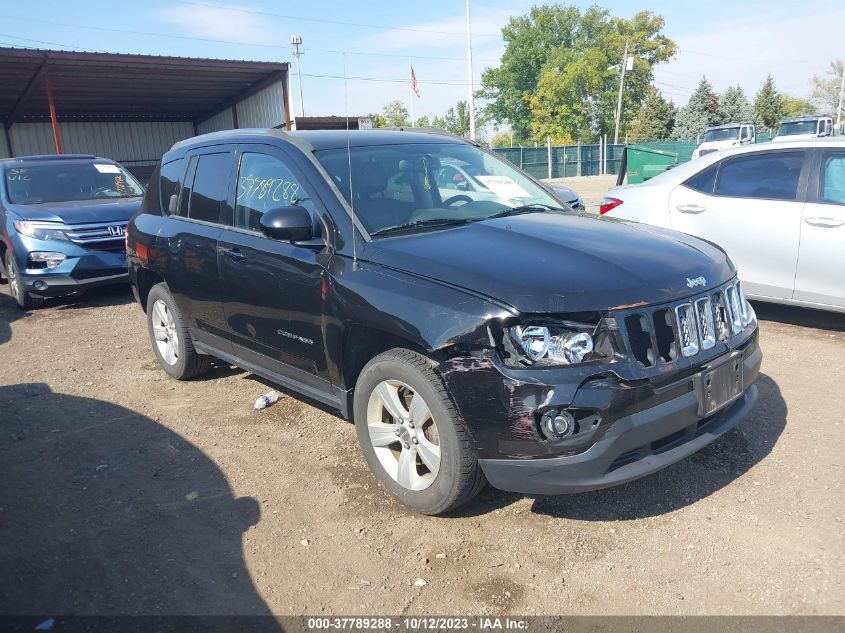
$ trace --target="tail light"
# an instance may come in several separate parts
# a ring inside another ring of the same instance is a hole
[[[599,210],[599,214],[603,215],[622,204],[623,201],[619,199],[611,197],[603,197],[600,203]]]

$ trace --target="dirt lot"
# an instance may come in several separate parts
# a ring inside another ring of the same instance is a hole
[[[328,411],[287,394],[270,409],[255,413],[251,405],[267,384],[241,371],[221,365],[202,380],[177,384],[157,369],[146,334],[143,314],[121,287],[23,315],[4,293],[0,302],[0,613],[78,614],[163,613],[392,614],[408,613],[531,614],[845,614],[845,455],[845,317],[758,305],[765,355],[758,407],[740,427],[692,458],[649,478],[612,490],[567,497],[533,499],[489,490],[457,516],[431,519],[404,511],[374,484],[357,449],[353,428]]]

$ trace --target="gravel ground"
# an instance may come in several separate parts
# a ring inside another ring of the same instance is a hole
[[[393,502],[373,481],[358,450],[353,427],[328,410],[287,393],[271,408],[256,413],[251,406],[268,384],[244,372],[221,364],[201,380],[179,384],[157,368],[146,334],[144,316],[125,289],[117,287],[23,315],[4,293],[0,302],[0,613],[118,614],[321,613],[370,614],[844,614],[845,420],[845,316],[759,305],[764,354],[758,406],[739,427],[693,457],[648,478],[611,490],[554,498],[530,498],[489,490],[455,516],[432,518],[412,514]]]

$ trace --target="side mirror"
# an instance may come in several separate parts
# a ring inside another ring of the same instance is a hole
[[[260,227],[263,234],[270,238],[286,241],[295,242],[311,240],[314,236],[314,227],[311,215],[305,207],[289,206],[273,209],[264,213],[260,219]]]

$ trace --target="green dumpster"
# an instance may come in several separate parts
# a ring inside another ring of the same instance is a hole
[[[626,148],[627,184],[634,184],[641,183],[664,172],[676,164],[678,157],[677,153],[640,146],[633,145]]]

